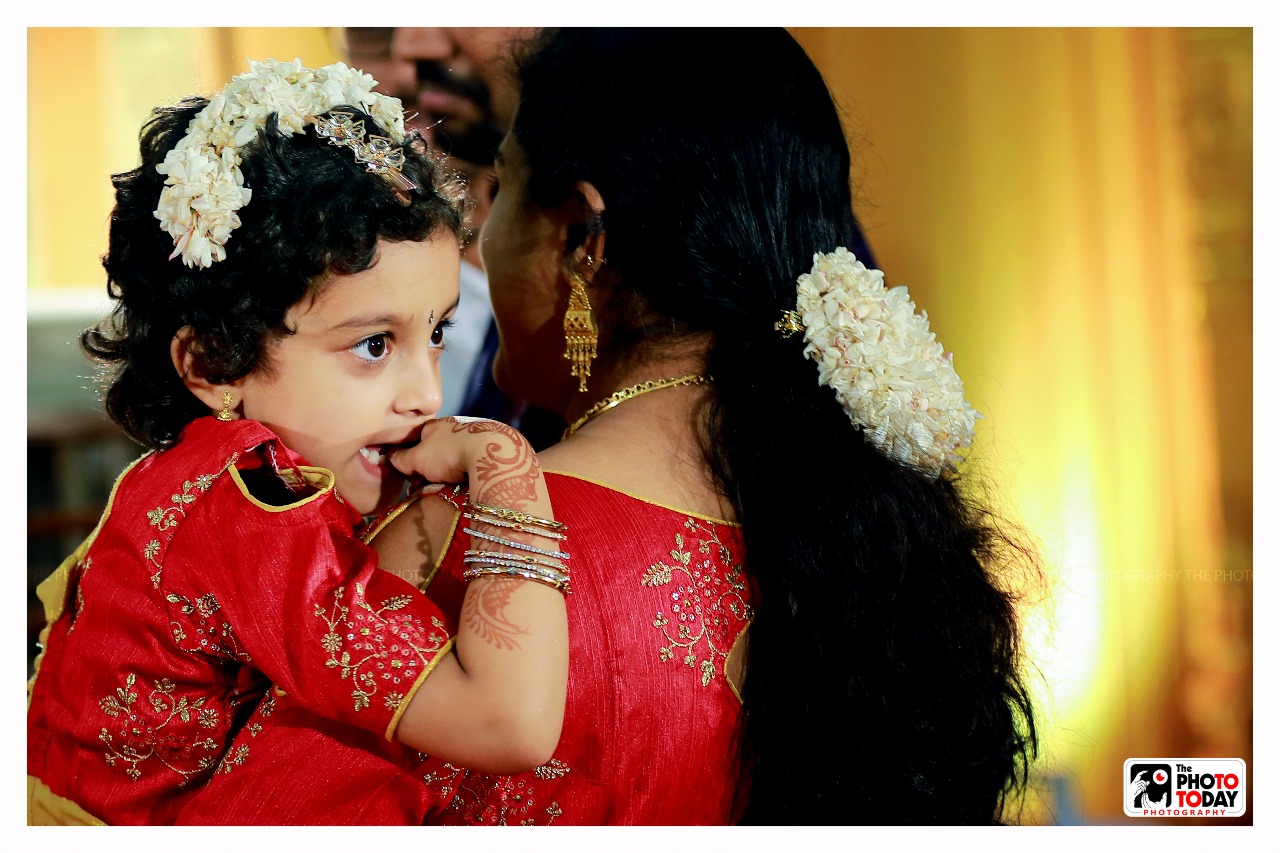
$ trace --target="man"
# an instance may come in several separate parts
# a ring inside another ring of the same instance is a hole
[[[494,185],[493,156],[514,115],[518,97],[509,60],[511,44],[534,33],[527,28],[348,28],[345,32],[349,61],[379,80],[379,90],[401,99],[409,128],[420,130],[433,147],[449,156],[449,163],[465,176],[474,206],[467,223],[474,236],[464,251],[460,282],[460,305],[446,338],[447,345],[440,361],[444,396],[440,415],[466,414],[495,418],[520,427],[539,450],[558,439],[560,423],[544,413],[505,399],[492,383],[491,371],[497,336],[477,235],[489,211]]]

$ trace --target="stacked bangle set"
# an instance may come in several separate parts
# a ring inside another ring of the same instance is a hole
[[[570,592],[568,567],[564,565],[571,555],[560,549],[566,538],[566,526],[560,522],[539,518],[517,510],[478,503],[468,503],[462,516],[472,522],[518,531],[549,540],[552,544],[548,549],[478,530],[470,525],[463,530],[474,537],[513,550],[471,549],[465,550],[463,563],[468,566],[463,573],[463,578],[468,581],[485,576],[508,576],[539,582],[565,593]]]

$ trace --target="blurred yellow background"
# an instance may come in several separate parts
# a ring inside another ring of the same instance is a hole
[[[1048,589],[1026,601],[1026,633],[1045,740],[1023,820],[1046,823],[1123,823],[1121,766],[1127,757],[1240,757],[1252,763],[1252,48],[1250,29],[875,29],[793,29],[825,74],[843,110],[854,149],[857,210],[890,284],[907,284],[950,350],[982,420],[974,455],[1005,511],[1025,524],[1041,546]],[[208,93],[247,68],[247,59],[299,57],[312,67],[341,59],[341,39],[325,28],[37,29],[28,30],[29,93],[28,296],[33,318],[101,303],[111,174],[137,165],[136,134],[151,107],[193,92]],[[30,422],[58,417],[35,380],[29,379]],[[72,105],[80,116],[75,133],[49,134]]]

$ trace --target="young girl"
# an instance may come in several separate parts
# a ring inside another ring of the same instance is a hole
[[[406,138],[399,101],[372,93],[373,79],[340,63],[312,71],[296,61],[255,63],[209,102],[195,97],[156,112],[141,134],[141,166],[118,176],[106,268],[117,307],[107,322],[84,335],[85,350],[115,370],[106,398],[110,416],[151,451],[120,475],[98,528],[40,589],[49,622],[28,709],[29,823],[168,823],[215,772],[253,773],[252,745],[229,748],[251,713],[284,696],[317,715],[447,759],[501,773],[529,769],[547,760],[560,735],[567,669],[565,532],[554,520],[537,459],[521,436],[501,423],[431,419],[440,403],[437,363],[450,317],[457,306],[462,202],[415,134]],[[470,615],[453,639],[440,611],[393,571],[379,571],[375,553],[355,536],[355,526],[401,494],[401,472],[471,485]]]

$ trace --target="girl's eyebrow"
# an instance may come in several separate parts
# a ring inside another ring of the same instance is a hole
[[[374,314],[361,315],[344,320],[330,327],[330,331],[339,331],[372,327],[385,327],[400,324],[406,322],[402,316],[398,315]],[[441,316],[446,316],[458,308],[460,301],[460,296],[446,309]]]
[[[370,327],[394,325],[400,321],[399,316],[389,315],[371,315],[353,317],[330,326],[330,331],[337,331],[351,329],[360,329]]]

